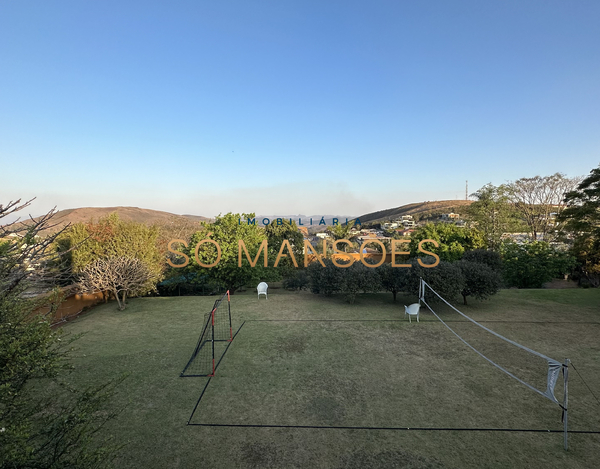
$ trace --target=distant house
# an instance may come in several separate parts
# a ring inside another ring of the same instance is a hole
[[[460,215],[452,212],[451,213],[443,214],[439,218],[443,221],[449,222],[454,221],[460,219]]]

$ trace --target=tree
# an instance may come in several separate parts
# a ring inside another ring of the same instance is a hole
[[[381,288],[381,280],[375,268],[369,268],[359,262],[355,262],[349,268],[337,268],[341,270],[341,282],[340,289],[349,303],[354,303],[357,295],[361,292],[365,293],[370,292],[378,292]]]
[[[342,287],[343,277],[343,272],[344,268],[336,267],[333,263],[331,259],[324,259],[325,268],[318,262],[314,262],[309,265],[306,270],[310,280],[310,291],[317,294],[322,293],[329,296],[340,291]]]
[[[570,231],[574,237],[571,251],[579,263],[581,271],[591,285],[600,286],[600,166],[591,170],[590,174],[578,185],[576,189],[567,193],[564,200],[566,207],[559,216],[560,221],[565,222],[565,229]]]
[[[568,252],[558,250],[546,242],[538,241],[524,244],[506,243],[503,247],[503,274],[507,286],[521,288],[541,288],[545,282],[569,272],[575,266],[575,259]]]
[[[189,269],[201,275],[205,275],[232,294],[241,287],[251,282],[256,283],[262,280],[269,280],[273,275],[272,271],[264,267],[264,262],[257,257],[262,244],[267,238],[264,230],[255,224],[247,223],[241,223],[241,220],[252,220],[256,217],[253,213],[247,214],[237,214],[229,213],[217,217],[213,223],[203,222],[200,230],[192,236],[190,245],[187,250],[187,254],[190,260]],[[242,265],[238,267],[238,252],[240,239],[245,245],[251,260],[257,259],[253,268],[246,258],[245,252],[242,247]],[[205,265],[212,265],[218,257],[217,247],[214,243],[218,244],[221,251],[220,261],[212,267],[203,267],[198,261]],[[261,250],[261,256],[267,256],[268,262],[268,252]],[[196,260],[196,246],[198,256]]]
[[[515,209],[509,198],[509,191],[507,186],[502,185],[498,187],[491,184],[487,184],[470,196],[477,198],[468,208],[467,213],[468,217],[482,233],[486,243],[486,247],[494,251],[499,251],[503,235],[515,230],[519,223]]]
[[[352,243],[356,236],[357,235],[352,235],[351,231],[354,226],[354,221],[343,224],[334,225],[328,228],[327,231],[332,237],[335,241],[343,239],[350,241]],[[348,244],[344,243],[344,252],[347,252]]]
[[[110,291],[117,300],[120,310],[125,309],[127,296],[134,296],[143,295],[155,290],[158,279],[155,273],[140,259],[128,257],[111,257],[98,259],[84,267],[80,275],[79,286],[82,291]]]
[[[467,297],[472,296],[481,300],[489,298],[498,292],[501,286],[502,281],[500,273],[483,263],[462,260],[458,263],[464,278],[464,286],[461,292],[464,301],[464,305],[467,305]]]
[[[138,259],[143,262],[151,273],[151,277],[158,282],[162,278],[165,267],[165,256],[159,248],[159,238],[160,232],[158,226],[151,227],[141,223],[122,221],[115,212],[95,222],[74,224],[56,238],[57,252],[65,253],[64,257],[68,260],[68,266],[75,281],[85,267],[98,259],[105,259],[125,257]]]
[[[502,259],[499,253],[494,251],[482,249],[477,249],[472,251],[467,251],[463,256],[462,260],[471,262],[475,262],[487,265],[490,268],[495,271],[502,271]]]
[[[302,263],[304,244],[304,236],[299,230],[295,222],[283,219],[280,226],[275,222],[271,223],[264,228],[264,232],[268,240],[269,258],[275,260],[285,240],[287,240],[292,250],[298,264]],[[286,278],[291,275],[294,275],[297,267],[293,264],[292,260],[288,252],[288,257],[282,258],[279,263],[276,271],[280,277]]]
[[[405,289],[407,285],[409,273],[407,268],[394,268],[388,263],[383,263],[377,270],[380,276],[382,287],[393,294],[393,300],[396,301],[397,293]]]
[[[479,230],[472,228],[459,227],[452,224],[440,223],[436,224],[429,223],[416,229],[411,237],[410,248],[411,256],[418,256],[418,246],[419,242],[425,239],[431,239],[439,242],[439,247],[435,248],[430,244],[424,246],[426,250],[428,248],[439,256],[440,260],[451,261],[457,261],[463,256],[464,252],[484,247],[485,243],[483,235]]]
[[[563,174],[557,173],[553,175],[542,177],[522,178],[506,186],[508,190],[508,196],[527,227],[532,241],[536,241],[540,238],[546,241],[552,240],[558,230],[552,214],[559,214],[565,206],[565,196],[579,184],[582,178],[568,178]]]
[[[35,313],[42,306],[50,306],[51,313],[61,301],[61,296],[55,289],[53,294],[34,297],[23,293],[47,291],[56,284],[58,279],[52,267],[57,261],[53,246],[58,234],[42,237],[41,233],[52,227],[52,218],[55,212],[51,211],[41,218],[24,222],[17,221],[0,227],[0,468],[95,468],[109,466],[116,447],[106,440],[100,440],[95,433],[116,413],[107,405],[116,382],[101,385],[88,389],[80,389],[67,382],[66,371],[70,369],[68,348],[72,340],[50,327],[49,317]],[[17,200],[0,207],[0,220],[29,206],[31,201],[22,204]]]
[[[422,278],[442,297],[447,301],[451,301],[459,298],[465,287],[465,279],[461,269],[456,262],[440,261],[439,265],[434,268],[425,268],[419,265],[416,260],[413,260],[412,267],[409,271],[408,282],[407,281],[408,290],[412,292],[416,295],[418,291],[419,280]],[[441,301],[434,295],[427,298],[427,301]]]

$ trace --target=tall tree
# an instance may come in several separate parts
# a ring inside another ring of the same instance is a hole
[[[17,221],[6,225],[0,224],[0,468],[96,468],[109,466],[114,447],[97,438],[96,432],[114,413],[107,404],[113,385],[101,385],[86,391],[66,382],[67,376],[70,339],[58,331],[50,328],[49,316],[36,313],[41,306],[49,306],[52,312],[61,300],[59,293],[34,297],[27,293],[47,291],[56,283],[56,272],[51,268],[56,260],[53,244],[58,234],[43,237],[42,232],[52,226],[52,218],[55,212],[51,211],[41,218],[22,223]],[[0,205],[0,220],[27,207],[31,201],[22,204],[18,201]]]
[[[559,214],[565,207],[565,195],[574,189],[580,182],[582,178],[567,178],[564,174],[556,173],[552,175],[543,177],[522,178],[507,185],[508,195],[514,206],[527,227],[532,241],[536,241],[539,237],[546,241],[553,240],[558,230],[553,214]]]
[[[251,282],[257,283],[262,280],[269,280],[272,272],[264,266],[264,255],[269,262],[268,252],[261,248],[263,241],[267,241],[265,231],[257,225],[246,222],[255,218],[254,214],[237,214],[229,213],[217,217],[213,223],[202,223],[202,228],[192,236],[190,245],[187,250],[190,261],[189,268],[201,276],[205,275],[225,289],[229,290],[232,294],[239,288]],[[253,267],[246,257],[246,252],[241,248],[242,258],[241,266],[238,265],[239,241],[242,240],[251,260],[256,262]],[[220,260],[217,248],[214,243],[218,244],[221,252]],[[214,266],[205,267],[214,264],[218,258],[219,260]],[[196,260],[196,249],[198,255]]]
[[[444,261],[457,261],[463,256],[464,252],[484,247],[485,243],[483,235],[479,230],[472,228],[460,227],[452,224],[442,223],[428,223],[416,229],[411,237],[410,248],[411,256],[414,257],[418,255],[418,245],[420,241],[427,239],[432,239],[439,243],[438,249],[425,243],[424,248],[435,253]]]
[[[504,234],[514,231],[518,224],[517,214],[511,201],[507,187],[503,185],[497,187],[491,184],[487,184],[470,196],[477,198],[468,208],[467,213],[469,218],[483,234],[488,248],[494,251],[499,251]]]
[[[298,265],[303,265],[304,236],[299,230],[295,222],[283,219],[279,225],[274,221],[264,228],[264,232],[267,237],[269,252],[269,258],[274,262],[282,247],[284,240],[288,242],[293,254]],[[284,247],[285,253],[287,257],[281,259],[278,265],[277,271],[272,274],[279,273],[281,277],[287,278],[289,276],[294,275],[296,267],[289,255],[288,248]]]
[[[567,193],[564,200],[566,207],[559,217],[565,224],[565,229],[569,230],[573,236],[572,252],[580,264],[582,273],[593,286],[600,286],[600,166],[591,170],[590,174],[578,185],[576,189]]]
[[[58,253],[65,253],[71,273],[73,274],[74,280],[78,280],[85,267],[99,259],[122,258],[134,258],[143,262],[151,274],[151,278],[158,282],[162,278],[165,267],[165,256],[159,248],[159,227],[121,220],[115,212],[94,222],[74,224],[58,236],[56,242]],[[145,290],[139,294],[146,293],[154,288],[154,284]]]

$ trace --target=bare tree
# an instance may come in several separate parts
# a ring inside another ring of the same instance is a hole
[[[157,280],[156,276],[142,260],[136,258],[126,257],[113,257],[109,258],[100,258],[84,267],[80,275],[79,286],[82,291],[110,291],[116,299],[119,306],[119,311],[125,309],[127,296],[135,296],[147,293],[154,289]]]
[[[539,235],[546,241],[557,228],[556,216],[565,208],[564,198],[567,193],[575,189],[581,180],[581,177],[568,178],[563,174],[557,173],[546,177],[537,176],[530,178],[522,178],[507,185],[509,198],[527,226],[532,239],[537,240]]]
[[[54,243],[56,239],[67,227],[55,233],[43,237],[41,232],[51,232],[56,225],[51,222],[57,210],[53,209],[44,215],[35,219],[30,216],[27,220],[17,219],[0,227],[0,295],[5,295],[15,291],[27,289],[39,293],[49,290],[60,282],[61,276],[59,266],[66,253],[59,255],[54,251]],[[28,207],[34,199],[24,202],[19,199],[4,205],[0,204],[0,220]]]

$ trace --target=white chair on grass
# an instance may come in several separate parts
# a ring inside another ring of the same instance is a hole
[[[419,322],[419,315],[420,305],[419,303],[415,303],[408,306],[405,305],[405,316],[408,315],[409,317],[409,322],[413,322],[411,320],[411,316],[416,316],[417,322]]]
[[[267,283],[263,282],[262,282],[257,286],[258,298],[260,298],[260,295],[263,294],[265,295],[265,298],[268,298],[267,293],[268,287]]]

